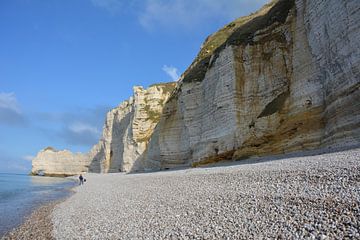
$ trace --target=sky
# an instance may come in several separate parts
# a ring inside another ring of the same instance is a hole
[[[176,81],[194,59],[206,37],[238,17],[254,12],[267,2],[267,0],[0,0],[0,172],[15,173],[28,173],[31,169],[31,160],[39,150],[49,146],[59,149],[66,149],[76,152],[86,152],[97,142],[101,135],[106,112],[131,96],[133,86],[138,85],[146,87],[154,83]]]

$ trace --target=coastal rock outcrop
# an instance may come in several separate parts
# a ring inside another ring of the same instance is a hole
[[[138,166],[154,129],[160,118],[164,106],[176,84],[175,82],[155,84],[146,89],[140,86],[134,87],[134,94],[130,99],[125,101],[115,108],[108,112],[106,118],[101,139],[87,154],[74,154],[68,151],[58,151],[50,148],[40,151],[33,161],[32,174],[59,175],[73,175],[85,171],[106,173],[111,172],[128,172],[134,169],[139,169]]]
[[[67,150],[60,151],[55,149],[51,147],[47,147],[39,152],[36,157],[32,161],[32,174],[36,175],[55,176],[69,176],[79,174],[83,172],[88,172],[88,168],[91,162],[91,161],[87,154],[77,153],[73,153]]]
[[[103,131],[103,135],[98,144],[93,147],[89,154],[92,162],[90,166],[90,171],[106,173],[109,172],[128,172],[134,169],[138,169],[139,162],[143,155],[153,131],[161,116],[164,105],[176,85],[175,81],[170,83],[156,84],[151,86],[147,89],[138,86],[134,88],[134,95],[129,100],[125,101],[116,108],[110,111],[107,115]]]
[[[348,147],[360,144],[360,2],[356,0],[339,1],[335,0],[274,0],[252,15],[235,20],[207,38],[195,60],[176,83],[154,85],[147,90],[138,87],[134,87],[134,96],[108,113],[101,141],[88,153],[89,171],[96,172],[107,172],[157,170],[179,167],[197,166],[224,160],[240,160],[245,158],[294,152],[326,147]]]
[[[184,74],[176,91],[169,100],[164,109],[164,113],[152,136],[147,153],[146,167],[157,169],[165,169],[180,166],[195,166],[228,159],[236,160],[250,157],[279,154],[323,147],[332,147],[358,145],[360,141],[360,1],[338,1],[280,0],[272,2],[250,17],[240,18],[208,38],[194,62]]]

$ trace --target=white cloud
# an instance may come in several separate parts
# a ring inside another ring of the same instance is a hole
[[[27,161],[32,161],[33,157],[34,158],[36,157],[29,155],[25,155],[27,156],[23,156],[22,158]]]
[[[71,124],[69,128],[69,130],[75,133],[80,134],[87,132],[96,135],[100,133],[100,132],[96,127],[86,123],[78,122],[74,122],[76,123]]]
[[[170,76],[173,81],[177,81],[179,79],[178,70],[178,69],[172,66],[170,66],[164,65],[162,69],[166,74]]]
[[[71,124],[66,126],[65,126],[59,134],[60,137],[70,144],[75,145],[91,146],[93,145],[99,140],[101,132],[94,126],[88,123],[82,122],[75,122]]]
[[[0,124],[3,124],[13,126],[24,126],[27,122],[25,118],[21,112],[21,110],[17,101],[16,97],[14,93],[6,93],[2,92],[1,94],[0,92]]]
[[[224,1],[214,0],[91,0],[92,4],[95,6],[106,10],[112,14],[116,14],[125,11],[134,13],[137,17],[139,22],[145,29],[150,30],[161,27],[169,28],[175,30],[179,30],[179,28],[191,29],[196,28],[212,20],[224,19],[228,21],[238,17],[246,15],[257,10],[263,5],[271,0],[228,0]]]
[[[88,123],[82,122],[75,122],[65,127],[60,134],[61,137],[68,143],[73,145],[77,145],[90,146],[95,144],[99,139],[100,135],[100,131],[94,126]]]
[[[18,105],[16,97],[14,93],[0,93],[0,108],[10,110],[19,114],[21,113],[20,109]]]
[[[145,6],[145,7],[139,16],[139,20],[142,26],[149,30],[159,26],[165,27],[176,28],[180,27],[185,28],[190,28],[197,27],[211,19],[222,19],[231,20],[238,17],[246,15],[259,9],[259,8],[270,0],[229,0],[225,1],[213,0],[175,0],[171,1],[165,0],[147,0]]]
[[[71,145],[66,148],[70,148],[75,145],[80,146],[92,146],[97,143],[101,135],[102,128],[106,114],[111,108],[110,106],[99,106],[92,108],[77,107],[66,112],[47,112],[37,113],[35,118],[38,129],[52,140],[64,142]]]

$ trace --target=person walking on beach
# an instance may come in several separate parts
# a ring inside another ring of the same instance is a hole
[[[84,183],[84,179],[81,173],[79,177],[80,183],[79,185],[83,185]]]

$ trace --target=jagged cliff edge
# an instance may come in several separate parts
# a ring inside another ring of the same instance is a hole
[[[87,155],[86,168],[94,172],[105,172],[158,170],[182,166],[196,166],[228,159],[236,160],[251,157],[286,153],[326,147],[353,146],[360,144],[360,2],[355,0],[342,1],[278,0],[268,4],[253,15],[235,20],[216,33],[207,38],[195,60],[182,76],[177,85],[168,85],[164,95],[153,101],[143,100],[144,96],[135,90],[134,97],[109,113],[105,124],[103,138]],[[45,159],[41,156],[42,152],[33,160],[33,172],[40,170],[35,163],[40,162],[52,163],[52,156]],[[139,106],[144,110],[155,109],[154,120],[140,115],[144,112]],[[136,97],[140,103],[136,105]]]

